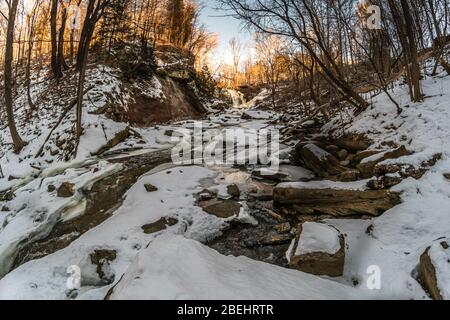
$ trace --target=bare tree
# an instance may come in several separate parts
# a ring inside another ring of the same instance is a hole
[[[233,69],[233,83],[236,87],[239,83],[239,71],[240,63],[242,56],[242,45],[240,41],[236,38],[234,37],[229,41],[229,45],[232,57]]]
[[[76,122],[76,131],[77,139],[79,140],[82,134],[82,109],[84,90],[84,85],[90,44],[95,28],[96,24],[103,15],[107,7],[110,3],[110,0],[89,0],[88,6],[86,11],[86,15],[81,33],[77,57],[77,67],[79,71],[79,76],[77,92]]]
[[[6,39],[4,74],[4,89],[5,103],[8,121],[8,123],[15,152],[19,153],[25,145],[18,132],[15,123],[13,106],[12,85],[13,81],[12,76],[13,49],[15,22],[19,0],[5,0],[8,6],[8,19]]]

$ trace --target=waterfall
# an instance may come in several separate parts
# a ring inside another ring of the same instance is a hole
[[[229,89],[228,92],[230,95],[232,99],[233,104],[233,108],[238,108],[242,106],[242,105],[246,103],[245,100],[244,95],[240,92],[235,90]]]

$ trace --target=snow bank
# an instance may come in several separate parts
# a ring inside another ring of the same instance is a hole
[[[243,257],[224,256],[209,248],[197,242],[179,237],[161,237],[155,240],[144,250],[140,252],[114,290],[111,299],[227,299],[238,300],[287,299],[291,300],[300,299],[354,299],[361,298],[354,289],[334,282],[297,271],[283,268]]]

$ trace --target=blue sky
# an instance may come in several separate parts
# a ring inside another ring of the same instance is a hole
[[[202,22],[206,25],[208,30],[219,35],[219,45],[217,52],[219,59],[224,59],[226,63],[231,63],[231,56],[228,44],[231,38],[236,37],[243,43],[248,43],[250,46],[250,34],[245,30],[243,30],[240,21],[230,16],[225,16],[231,13],[223,10],[217,10],[218,4],[215,0],[205,0],[201,1],[205,6],[201,15]]]

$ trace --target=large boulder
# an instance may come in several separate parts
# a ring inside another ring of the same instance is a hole
[[[419,273],[419,280],[423,287],[430,295],[433,300],[446,300],[450,299],[450,249],[449,247],[450,239],[442,239],[437,241],[427,248],[420,258]]]
[[[314,144],[308,144],[303,146],[300,152],[301,158],[306,167],[310,169],[316,173],[320,177],[326,178],[332,176],[338,175],[347,170],[339,164],[339,162],[333,155]]]
[[[311,184],[307,183],[284,183],[276,186],[273,193],[274,199],[274,204],[279,207],[289,208],[293,214],[306,215],[327,215],[335,217],[362,216],[378,216],[401,202],[399,194],[385,190],[367,190],[360,188],[353,188],[351,183],[347,189],[343,183],[334,183],[329,181],[320,184],[316,183]]]
[[[326,224],[311,222],[306,222],[298,227],[296,242],[292,251],[289,263],[289,267],[311,274],[325,276],[338,277],[343,275],[345,259],[345,243],[344,236],[335,228]]]

